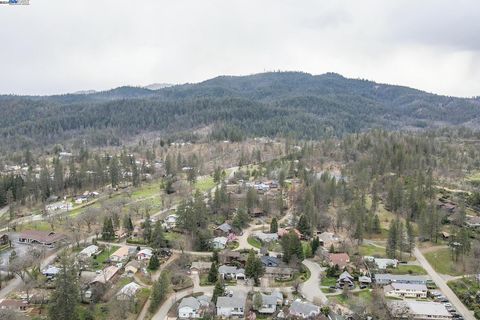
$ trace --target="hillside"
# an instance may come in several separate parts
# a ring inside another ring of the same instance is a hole
[[[73,94],[41,97],[19,96],[0,96],[0,147],[8,149],[18,149],[58,143],[85,141],[95,146],[120,144],[124,138],[157,131],[164,137],[187,135],[192,138],[191,131],[207,127],[212,128],[211,137],[219,139],[241,139],[246,136],[268,136],[287,135],[303,138],[319,138],[327,136],[339,136],[372,128],[384,128],[389,130],[429,128],[443,126],[464,126],[478,129],[480,125],[480,100],[440,96],[405,87],[381,84],[370,81],[344,78],[340,75],[331,73],[314,76],[306,73],[292,72],[276,72],[237,77],[221,76],[200,83],[180,85],[154,90],[137,87],[122,87],[107,91],[88,94]]]

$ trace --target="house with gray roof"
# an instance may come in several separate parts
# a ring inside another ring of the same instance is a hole
[[[446,320],[454,318],[446,308],[444,304],[435,302],[423,301],[406,300],[404,301],[399,301],[391,302],[388,306],[391,312],[394,316],[399,317],[406,318],[407,314],[411,318],[415,320]]]
[[[238,268],[234,266],[231,266],[223,265],[218,268],[218,271],[222,279],[234,279],[236,280],[245,279],[245,270],[242,268]]]
[[[291,305],[289,310],[289,314],[294,317],[304,318],[302,319],[312,318],[318,316],[320,313],[320,307],[317,306],[308,302],[306,302],[299,300],[295,300]]]
[[[232,231],[232,229],[231,225],[227,223],[223,223],[215,229],[215,235],[220,236],[225,236],[229,235]]]
[[[217,316],[222,317],[244,317],[246,301],[247,297],[244,293],[239,291],[235,291],[231,296],[218,297],[216,307]]]
[[[383,274],[377,274],[374,276],[375,282],[378,285],[387,285],[393,283],[417,284],[421,284],[425,285],[432,280],[427,276],[411,275],[405,275]]]
[[[282,263],[281,259],[271,256],[263,256],[260,258],[264,267],[279,267]]]
[[[201,311],[201,304],[199,300],[197,298],[193,297],[185,297],[187,298],[183,298],[179,305],[177,309],[178,317],[180,319],[188,319],[199,318],[202,316]]]
[[[257,310],[259,313],[266,314],[272,314],[276,312],[277,306],[277,296],[275,293],[267,294],[261,293],[262,303],[261,307]]]

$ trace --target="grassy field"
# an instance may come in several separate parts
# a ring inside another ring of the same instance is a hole
[[[427,273],[421,266],[415,265],[409,265],[401,264],[396,268],[394,268],[388,269],[388,272],[392,274],[403,274],[422,275],[426,275]]]
[[[425,257],[436,271],[442,274],[446,274],[454,276],[458,276],[463,274],[461,266],[456,263],[452,261],[450,250],[447,248],[443,248],[438,250],[426,253]]]
[[[52,230],[50,224],[46,222],[42,221],[34,221],[36,222],[31,222],[27,224],[19,225],[21,226],[20,229],[23,230],[33,230],[46,231],[50,231]],[[19,229],[17,226],[17,230]]]
[[[322,277],[321,280],[321,285],[324,286],[330,287],[331,286],[335,286],[336,284],[337,278],[331,277]]]
[[[364,244],[360,246],[359,247],[359,251],[360,255],[365,256],[384,257],[386,257],[386,250],[387,249],[376,246],[375,246],[371,244]]]
[[[331,301],[349,307],[351,307],[353,303],[353,299],[359,299],[363,302],[367,304],[372,300],[372,294],[370,289],[366,289],[366,290],[361,291],[350,294],[347,296],[341,294],[330,296],[327,298]]]
[[[215,187],[215,184],[213,180],[213,177],[209,176],[205,176],[197,180],[195,184],[195,189],[200,191],[201,192],[206,192],[210,190]]]
[[[110,255],[120,248],[120,246],[110,246],[110,247],[103,248],[105,249],[96,257],[95,261],[97,262],[96,268],[94,269],[98,270],[103,269],[103,265],[106,260],[110,257]]]
[[[447,284],[467,307],[472,310],[475,310],[475,315],[477,319],[480,314],[480,303],[478,303],[476,299],[471,298],[477,296],[478,291],[480,291],[480,284],[472,277],[466,277],[464,278],[453,281],[449,281]]]
[[[133,199],[140,199],[157,195],[159,196],[164,193],[162,192],[160,186],[161,186],[158,182],[156,183],[151,183],[143,185],[140,186],[137,190],[133,191],[132,196]]]
[[[252,246],[259,249],[262,247],[262,242],[256,238],[254,237],[249,237],[247,240],[248,243]]]

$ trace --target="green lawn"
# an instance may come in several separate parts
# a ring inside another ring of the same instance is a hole
[[[335,286],[336,284],[337,278],[331,277],[322,277],[321,280],[321,285],[324,286],[330,287],[331,286]]]
[[[436,271],[442,274],[446,274],[454,276],[458,276],[463,274],[462,267],[458,264],[452,261],[450,250],[447,248],[443,248],[438,250],[426,253],[424,256]]]
[[[44,221],[37,221],[26,224],[19,225],[21,226],[21,230],[32,230],[47,231],[51,231],[51,227],[50,224]]]
[[[364,244],[360,246],[359,247],[359,252],[361,256],[367,256],[382,257],[386,257],[386,250],[387,249],[376,246],[375,246],[371,244]]]
[[[195,184],[195,189],[199,190],[201,192],[206,192],[210,190],[215,187],[215,184],[213,180],[213,177],[209,176],[207,176],[197,180]]]
[[[390,268],[389,267],[388,272],[392,274],[403,274],[422,275],[426,275],[427,273],[421,266],[415,265],[409,265],[401,264],[396,268]]]
[[[97,256],[95,260],[97,263],[96,267],[94,268],[97,270],[103,269],[104,262],[110,257],[110,255],[120,248],[120,246],[110,246],[109,248],[107,247]]]
[[[249,237],[247,240],[250,245],[256,248],[260,249],[262,246],[262,242],[256,238],[254,237]]]
[[[139,199],[149,197],[156,195],[160,196],[162,192],[160,188],[160,185],[157,181],[157,183],[152,183],[146,184],[141,186],[132,193],[132,198],[135,199]]]

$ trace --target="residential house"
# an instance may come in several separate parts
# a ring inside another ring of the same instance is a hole
[[[222,317],[244,317],[245,311],[246,299],[246,295],[242,292],[236,291],[230,296],[218,297],[216,306],[217,316]]]
[[[344,271],[339,277],[337,280],[337,286],[341,288],[342,288],[345,286],[349,287],[347,288],[352,288],[355,286],[354,283],[354,277],[351,275],[346,271]]]
[[[370,277],[366,276],[360,276],[358,279],[359,283],[362,285],[371,285],[372,281],[372,279]]]
[[[24,312],[27,310],[28,305],[28,301],[23,300],[9,299],[1,299],[0,302],[0,310],[8,310]]]
[[[400,318],[409,318],[415,320],[446,320],[454,318],[446,308],[444,304],[435,302],[421,301],[407,300],[405,301],[399,301],[391,302],[388,306],[391,312],[395,317]]]
[[[253,208],[249,210],[250,215],[254,216],[255,217],[260,217],[264,215],[265,213],[265,212],[262,208],[256,207]]]
[[[222,279],[228,279],[241,280],[245,279],[245,270],[242,268],[238,268],[234,266],[231,266],[223,265],[218,268],[218,272]]]
[[[365,260],[369,262],[373,262],[376,268],[380,270],[384,270],[390,267],[391,268],[397,268],[398,264],[398,260],[396,259],[381,258],[377,258],[370,256],[365,256],[364,259]]]
[[[231,264],[235,262],[237,262],[243,264],[246,262],[246,258],[247,258],[246,254],[243,254],[238,251],[226,250],[225,250],[219,253],[219,262],[223,264]]]
[[[126,285],[122,288],[120,290],[116,295],[116,299],[122,301],[130,301],[134,299],[136,294],[141,288],[141,286],[134,282],[131,282]]]
[[[350,259],[348,254],[346,253],[331,253],[329,254],[328,255],[328,261],[331,266],[332,266],[339,265],[337,266],[341,269],[343,269],[350,263]]]
[[[281,259],[271,256],[263,256],[260,258],[264,267],[278,267],[283,264],[282,263]]]
[[[233,230],[229,223],[223,223],[214,230],[214,234],[217,236],[228,236],[232,231]]]
[[[278,234],[276,233],[271,233],[257,232],[252,235],[261,241],[265,243],[273,242],[278,240]]]
[[[135,260],[131,260],[133,261],[128,262],[125,267],[125,272],[127,275],[128,276],[132,276],[137,273],[140,268],[141,267],[139,262]]]
[[[475,216],[467,215],[466,218],[465,223],[467,227],[474,228],[479,228],[480,226],[480,216]]]
[[[124,262],[128,259],[129,255],[129,247],[127,246],[122,246],[117,250],[110,256],[110,260],[114,262]]]
[[[9,238],[8,234],[4,233],[0,234],[0,245],[5,245],[9,244]]]
[[[340,241],[340,238],[335,235],[334,233],[330,232],[323,232],[319,234],[317,234],[320,244],[320,246],[327,248],[330,248],[332,244],[334,245]]]
[[[187,297],[182,299],[177,309],[178,318],[181,319],[191,319],[200,318],[202,317],[201,308],[201,303],[194,297]]]
[[[313,318],[319,315],[320,315],[320,307],[319,307],[308,302],[304,302],[300,300],[296,300],[292,302],[292,303],[289,310],[289,314],[294,317],[297,317],[305,319]]]
[[[105,284],[109,282],[117,273],[120,269],[116,266],[109,266],[100,271],[100,273],[89,283],[92,284]]]
[[[42,274],[48,279],[51,280],[55,278],[60,271],[60,269],[54,266],[48,266],[46,269],[42,270]]]
[[[387,285],[391,283],[417,284],[420,284],[427,285],[427,283],[431,281],[429,277],[428,276],[408,275],[380,274],[375,274],[374,279],[376,284],[379,285]]]
[[[212,263],[213,262],[198,261],[194,261],[196,262],[192,262],[192,264],[190,268],[191,271],[200,272],[202,272],[210,270]]]
[[[85,248],[81,251],[80,251],[78,255],[81,256],[87,257],[91,257],[100,253],[100,250],[98,246],[94,245],[91,245]]]
[[[139,260],[149,260],[153,256],[153,252],[152,249],[148,248],[145,248],[141,250],[136,254],[136,259]]]
[[[38,244],[43,245],[48,247],[52,247],[59,242],[67,238],[62,234],[58,234],[54,232],[43,231],[35,230],[29,230],[19,233],[18,239],[19,243],[28,244]]]
[[[217,250],[221,250],[225,248],[227,244],[228,240],[226,237],[216,237],[211,240],[211,243],[212,249]]]
[[[279,238],[283,237],[285,235],[289,234],[289,233],[292,229],[293,231],[297,236],[299,239],[302,238],[302,234],[301,233],[298,229],[294,228],[279,228],[277,232]]]
[[[277,306],[277,296],[274,294],[267,294],[261,293],[262,303],[261,307],[257,310],[259,313],[264,314],[272,314],[276,312]]]
[[[167,216],[164,221],[164,227],[167,229],[171,229],[175,228],[177,223],[178,215],[174,214],[170,214],[172,215]]]
[[[406,298],[427,298],[428,290],[427,285],[417,284],[392,283],[385,286],[384,291],[385,296],[389,297]]]
[[[292,278],[293,276],[297,271],[298,270],[288,267],[265,267],[265,275],[266,275],[278,280],[288,280]]]

